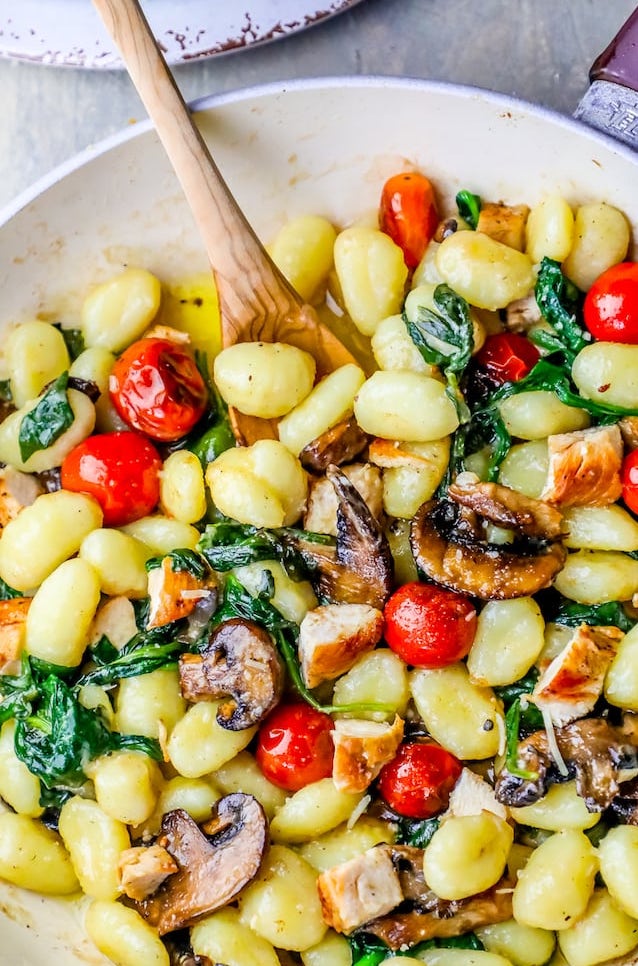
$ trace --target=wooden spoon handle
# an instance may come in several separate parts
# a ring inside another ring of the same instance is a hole
[[[259,330],[261,319],[296,314],[301,301],[266,253],[223,180],[165,62],[142,10],[137,0],[92,0],[120,51],[132,80],[162,142],[183,189],[200,232],[215,276],[222,309],[222,324],[225,345],[252,338],[270,340],[272,336]],[[254,305],[255,331],[247,332],[245,326],[234,331],[233,320],[252,316],[250,305]]]

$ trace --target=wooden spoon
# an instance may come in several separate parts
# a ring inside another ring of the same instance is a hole
[[[221,176],[176,84],[137,0],[92,0],[121,53],[129,74],[156,129],[183,190],[200,233],[213,270],[220,303],[223,346],[249,341],[284,342],[305,350],[315,357],[318,377],[356,360],[331,331],[319,321],[313,308],[305,303],[274,264],[256,236]],[[249,444],[260,438],[277,438],[276,422],[242,414],[231,410],[231,420],[238,443]]]

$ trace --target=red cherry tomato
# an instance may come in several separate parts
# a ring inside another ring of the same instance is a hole
[[[385,638],[390,648],[402,658],[407,664],[430,669],[443,667],[460,660],[468,654],[476,633],[477,617],[475,608],[468,598],[449,590],[418,582],[413,582],[402,586],[390,597],[384,609],[385,627]]]
[[[503,332],[488,337],[475,358],[478,363],[483,366],[494,381],[501,383],[518,381],[528,374],[541,357],[537,348],[525,336],[512,332]]]
[[[447,808],[450,794],[462,771],[462,765],[452,754],[434,742],[401,745],[395,758],[383,767],[379,776],[378,785],[381,796],[392,809],[402,816],[418,819],[426,819]]]
[[[334,726],[331,717],[302,702],[278,705],[261,726],[257,737],[256,760],[263,774],[274,784],[289,791],[296,791],[308,784],[330,776],[332,772],[334,749],[331,734]]]
[[[621,474],[622,490],[622,498],[627,506],[633,513],[638,514],[638,450],[634,450],[625,457],[622,466]]]
[[[432,185],[426,177],[416,172],[404,172],[391,177],[385,184],[382,190],[379,215],[380,228],[403,250],[405,262],[408,268],[413,269],[418,265],[427,247],[435,232],[439,219]]]
[[[159,477],[162,461],[157,451],[150,441],[133,432],[114,432],[90,436],[72,450],[62,463],[61,472],[62,487],[67,490],[89,494],[99,503],[103,511],[105,526],[122,526],[149,514],[159,502]]]
[[[158,441],[173,441],[182,437],[192,429],[202,416],[206,408],[208,399],[207,388],[193,358],[180,346],[166,339],[148,338],[137,341],[129,346],[115,363],[110,378],[109,387],[111,398],[121,418],[130,426]]]
[[[630,344],[638,344],[638,262],[624,262],[611,267],[596,280],[585,296],[583,308],[585,326],[597,340]]]

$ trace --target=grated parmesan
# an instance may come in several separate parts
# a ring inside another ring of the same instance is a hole
[[[554,727],[549,710],[545,709],[541,709],[545,729],[547,735],[549,751],[561,775],[567,777],[569,773],[568,769],[562,756],[559,749],[555,734]]]
[[[356,823],[359,818],[367,809],[372,800],[371,795],[370,794],[364,796],[352,812],[347,822],[347,829],[350,830]]]

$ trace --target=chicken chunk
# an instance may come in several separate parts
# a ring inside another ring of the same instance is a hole
[[[484,811],[488,811],[506,820],[508,816],[508,809],[496,797],[495,792],[491,785],[469,768],[464,767],[461,774],[450,795],[448,809],[441,817],[442,821],[450,817],[480,815]]]
[[[341,791],[355,793],[365,791],[387,762],[393,759],[402,740],[404,731],[403,720],[397,715],[392,723],[371,721],[363,719],[342,719],[336,721],[333,736],[334,747],[333,774],[334,785]]]
[[[483,202],[476,227],[478,232],[488,235],[495,240],[519,251],[523,251],[525,247],[525,229],[529,208],[525,205],[510,206],[496,203]]]
[[[314,688],[323,681],[333,679],[350,670],[360,656],[373,649],[380,639],[383,631],[383,616],[381,610],[366,604],[329,604],[317,607],[307,613],[301,623],[298,644],[302,675],[307,688]]]
[[[25,642],[25,627],[28,610],[32,599],[19,597],[0,601],[0,674],[12,674],[17,673],[19,660],[23,651]]]
[[[325,871],[318,877],[317,884],[324,921],[338,932],[347,934],[373,919],[388,913],[396,907],[403,899],[399,876],[393,864],[391,846],[379,845],[348,861]]]
[[[97,643],[105,635],[112,645],[119,650],[138,632],[133,605],[129,599],[122,596],[109,598],[98,610],[89,630],[89,644]]]
[[[337,536],[337,516],[338,498],[333,485],[327,478],[321,478],[311,483],[306,511],[303,522],[304,530]],[[368,463],[353,464],[342,467],[343,472],[356,488],[367,505],[373,517],[377,520],[381,519],[383,507],[383,488],[380,469]]]
[[[620,497],[622,490],[620,474],[623,455],[622,437],[619,426],[615,424],[553,435],[548,438],[549,465],[547,479],[541,498],[552,504],[562,506],[605,506],[614,502]]]
[[[168,851],[159,845],[155,844],[148,847],[135,847],[127,849],[120,853],[118,864],[118,877],[121,891],[130,898],[137,901],[141,901],[155,892],[168,876],[178,871],[178,866]]]
[[[148,578],[148,589],[150,604],[147,629],[160,627],[191,614],[200,600],[214,591],[210,583],[202,581],[187,570],[175,570],[171,559],[168,555],[162,561],[161,566],[150,571]]]
[[[602,692],[606,672],[615,655],[623,633],[614,626],[594,627],[583,624],[577,629],[569,642],[542,673],[531,695],[531,699],[541,711],[549,712],[552,722],[561,727],[584,716],[592,711]]]
[[[33,475],[21,472],[8,465],[0,469],[0,527],[4,527],[19,514],[21,510],[33,503],[37,497],[44,492],[42,485]]]

